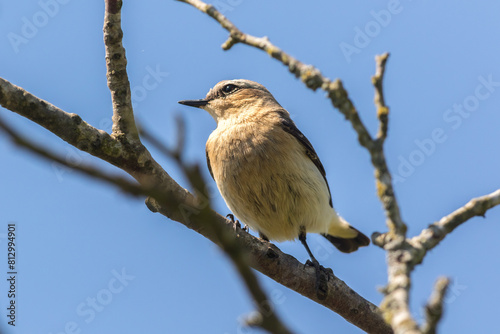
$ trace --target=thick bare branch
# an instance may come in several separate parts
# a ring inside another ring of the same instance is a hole
[[[42,126],[70,144],[81,150],[98,157],[115,165],[122,165],[125,158],[123,155],[123,145],[116,141],[106,132],[93,127],[81,119],[80,115],[65,112],[50,103],[39,98],[19,87],[0,77],[0,105]]]
[[[413,318],[409,307],[411,280],[410,275],[414,267],[413,261],[414,255],[413,247],[403,239],[404,242],[392,241],[384,246],[387,251],[388,275],[388,283],[384,290],[385,296],[380,307],[387,322],[390,323],[395,333],[415,334],[420,333],[416,322]]]
[[[127,61],[124,48],[122,42],[123,32],[121,28],[121,14],[122,0],[105,0],[105,12],[103,32],[104,32],[104,41],[106,53],[107,79],[109,89],[111,93],[113,109],[113,136],[126,136],[128,143],[134,143],[139,141],[138,131],[135,124],[131,99],[131,90],[126,69]]]
[[[436,281],[435,285],[434,290],[425,308],[426,320],[421,329],[423,334],[436,334],[437,326],[442,316],[443,312],[443,306],[444,300],[450,281],[448,278],[442,277]]]

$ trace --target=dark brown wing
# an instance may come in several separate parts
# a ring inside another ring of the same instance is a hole
[[[319,158],[312,145],[309,141],[301,132],[296,126],[294,122],[289,118],[288,114],[283,111],[278,111],[278,114],[280,114],[280,124],[283,130],[295,137],[301,145],[305,148],[306,154],[316,166],[320,172],[324,179],[328,189],[330,198],[329,201],[330,206],[333,208],[333,206],[330,189],[326,177],[326,173],[324,168]]]
[[[213,170],[212,172],[212,170],[210,160],[207,149],[206,151],[206,158],[208,169],[210,173],[210,174],[214,180]]]

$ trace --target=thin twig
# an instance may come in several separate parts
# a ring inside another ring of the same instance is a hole
[[[108,87],[111,93],[113,108],[113,125],[112,132],[115,137],[126,136],[128,143],[134,143],[139,141],[138,131],[135,124],[131,99],[131,90],[126,69],[127,61],[124,48],[122,42],[123,32],[121,28],[121,14],[122,0],[105,0],[105,12],[103,32],[106,56],[107,76]]]
[[[500,189],[486,195],[472,199],[463,206],[436,222],[432,224],[421,232],[421,234],[411,239],[411,243],[419,247],[421,247],[426,251],[430,250],[436,246],[450,233],[456,228],[473,217],[478,216],[484,217],[487,211],[488,210],[496,206],[500,205]]]
[[[422,334],[436,334],[437,326],[442,317],[443,313],[443,307],[444,299],[450,283],[449,278],[441,277],[436,281],[435,285],[434,290],[425,308],[426,319],[425,322],[421,328]]]
[[[374,102],[377,109],[377,116],[379,120],[379,129],[377,135],[377,140],[384,142],[387,136],[388,126],[388,121],[389,109],[385,102],[383,87],[383,81],[385,72],[385,68],[389,53],[384,54],[375,56],[376,62],[376,72],[372,79],[372,83],[375,88],[375,95]]]
[[[392,177],[387,165],[383,146],[387,136],[389,107],[386,106],[383,90],[383,83],[386,64],[389,54],[385,53],[376,57],[376,72],[372,79],[375,90],[375,96],[374,100],[377,108],[377,116],[379,120],[379,128],[377,137],[373,142],[374,145],[369,150],[372,162],[375,168],[375,173],[377,193],[380,200],[383,204],[387,218],[387,224],[389,228],[388,239],[383,241],[387,243],[402,243],[406,236],[407,226],[402,220],[399,208],[392,184]]]

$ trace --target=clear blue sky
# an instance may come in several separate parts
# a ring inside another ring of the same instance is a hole
[[[459,1],[317,1],[313,2],[218,0],[223,12],[243,31],[259,36],[268,36],[272,42],[304,62],[316,65],[329,78],[341,78],[367,126],[374,132],[377,126],[370,78],[374,71],[374,55],[391,51],[385,82],[386,100],[391,109],[389,135],[386,150],[389,166],[397,180],[395,188],[411,236],[473,198],[500,188],[500,107],[499,3]],[[116,189],[21,152],[2,136],[0,140],[1,171],[0,176],[0,255],[5,278],[7,223],[16,222],[18,234],[18,314],[16,327],[6,326],[7,289],[4,278],[0,288],[1,313],[0,328],[4,333],[153,333],[252,333],[239,325],[238,318],[254,308],[228,260],[213,244],[179,224],[149,211],[141,200],[131,198]],[[240,44],[226,53],[219,48],[228,36],[215,21],[191,7],[174,1],[125,1],[123,12],[124,42],[137,119],[168,144],[175,137],[174,115],[183,114],[187,123],[187,158],[205,165],[204,144],[216,124],[207,113],[178,105],[177,100],[202,98],[215,83],[223,79],[244,78],[263,83],[284,106],[315,147],[325,167],[336,209],[365,234],[386,230],[382,208],[375,194],[373,171],[367,152],[358,146],[353,129],[319,92],[309,91],[280,64],[262,52]],[[111,104],[106,82],[102,35],[103,1],[24,0],[0,3],[0,76],[100,128],[110,131]],[[441,329],[443,333],[498,332],[500,256],[500,207],[462,226],[431,252],[413,274],[412,307],[417,320],[422,318],[422,308],[438,275],[447,275],[453,279]],[[260,275],[282,318],[298,333],[361,333],[341,317]],[[376,289],[386,283],[385,252],[372,245],[348,256],[329,248],[320,261],[367,299],[379,305],[382,296]],[[73,161],[101,166],[114,173],[119,171],[71,147],[47,131],[4,108],[0,113],[10,124]],[[308,256],[298,241],[277,245],[303,262]],[[174,178],[187,185],[172,162],[153,151],[155,157]],[[213,200],[220,214],[229,213],[219,194]],[[311,247],[319,253],[322,239],[310,236]]]

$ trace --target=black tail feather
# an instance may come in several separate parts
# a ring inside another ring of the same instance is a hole
[[[350,253],[356,251],[359,247],[368,246],[370,243],[370,239],[365,235],[356,229],[351,226],[351,228],[358,232],[357,237],[347,239],[347,238],[334,237],[334,236],[326,234],[320,234],[328,240],[340,251],[346,253]]]

